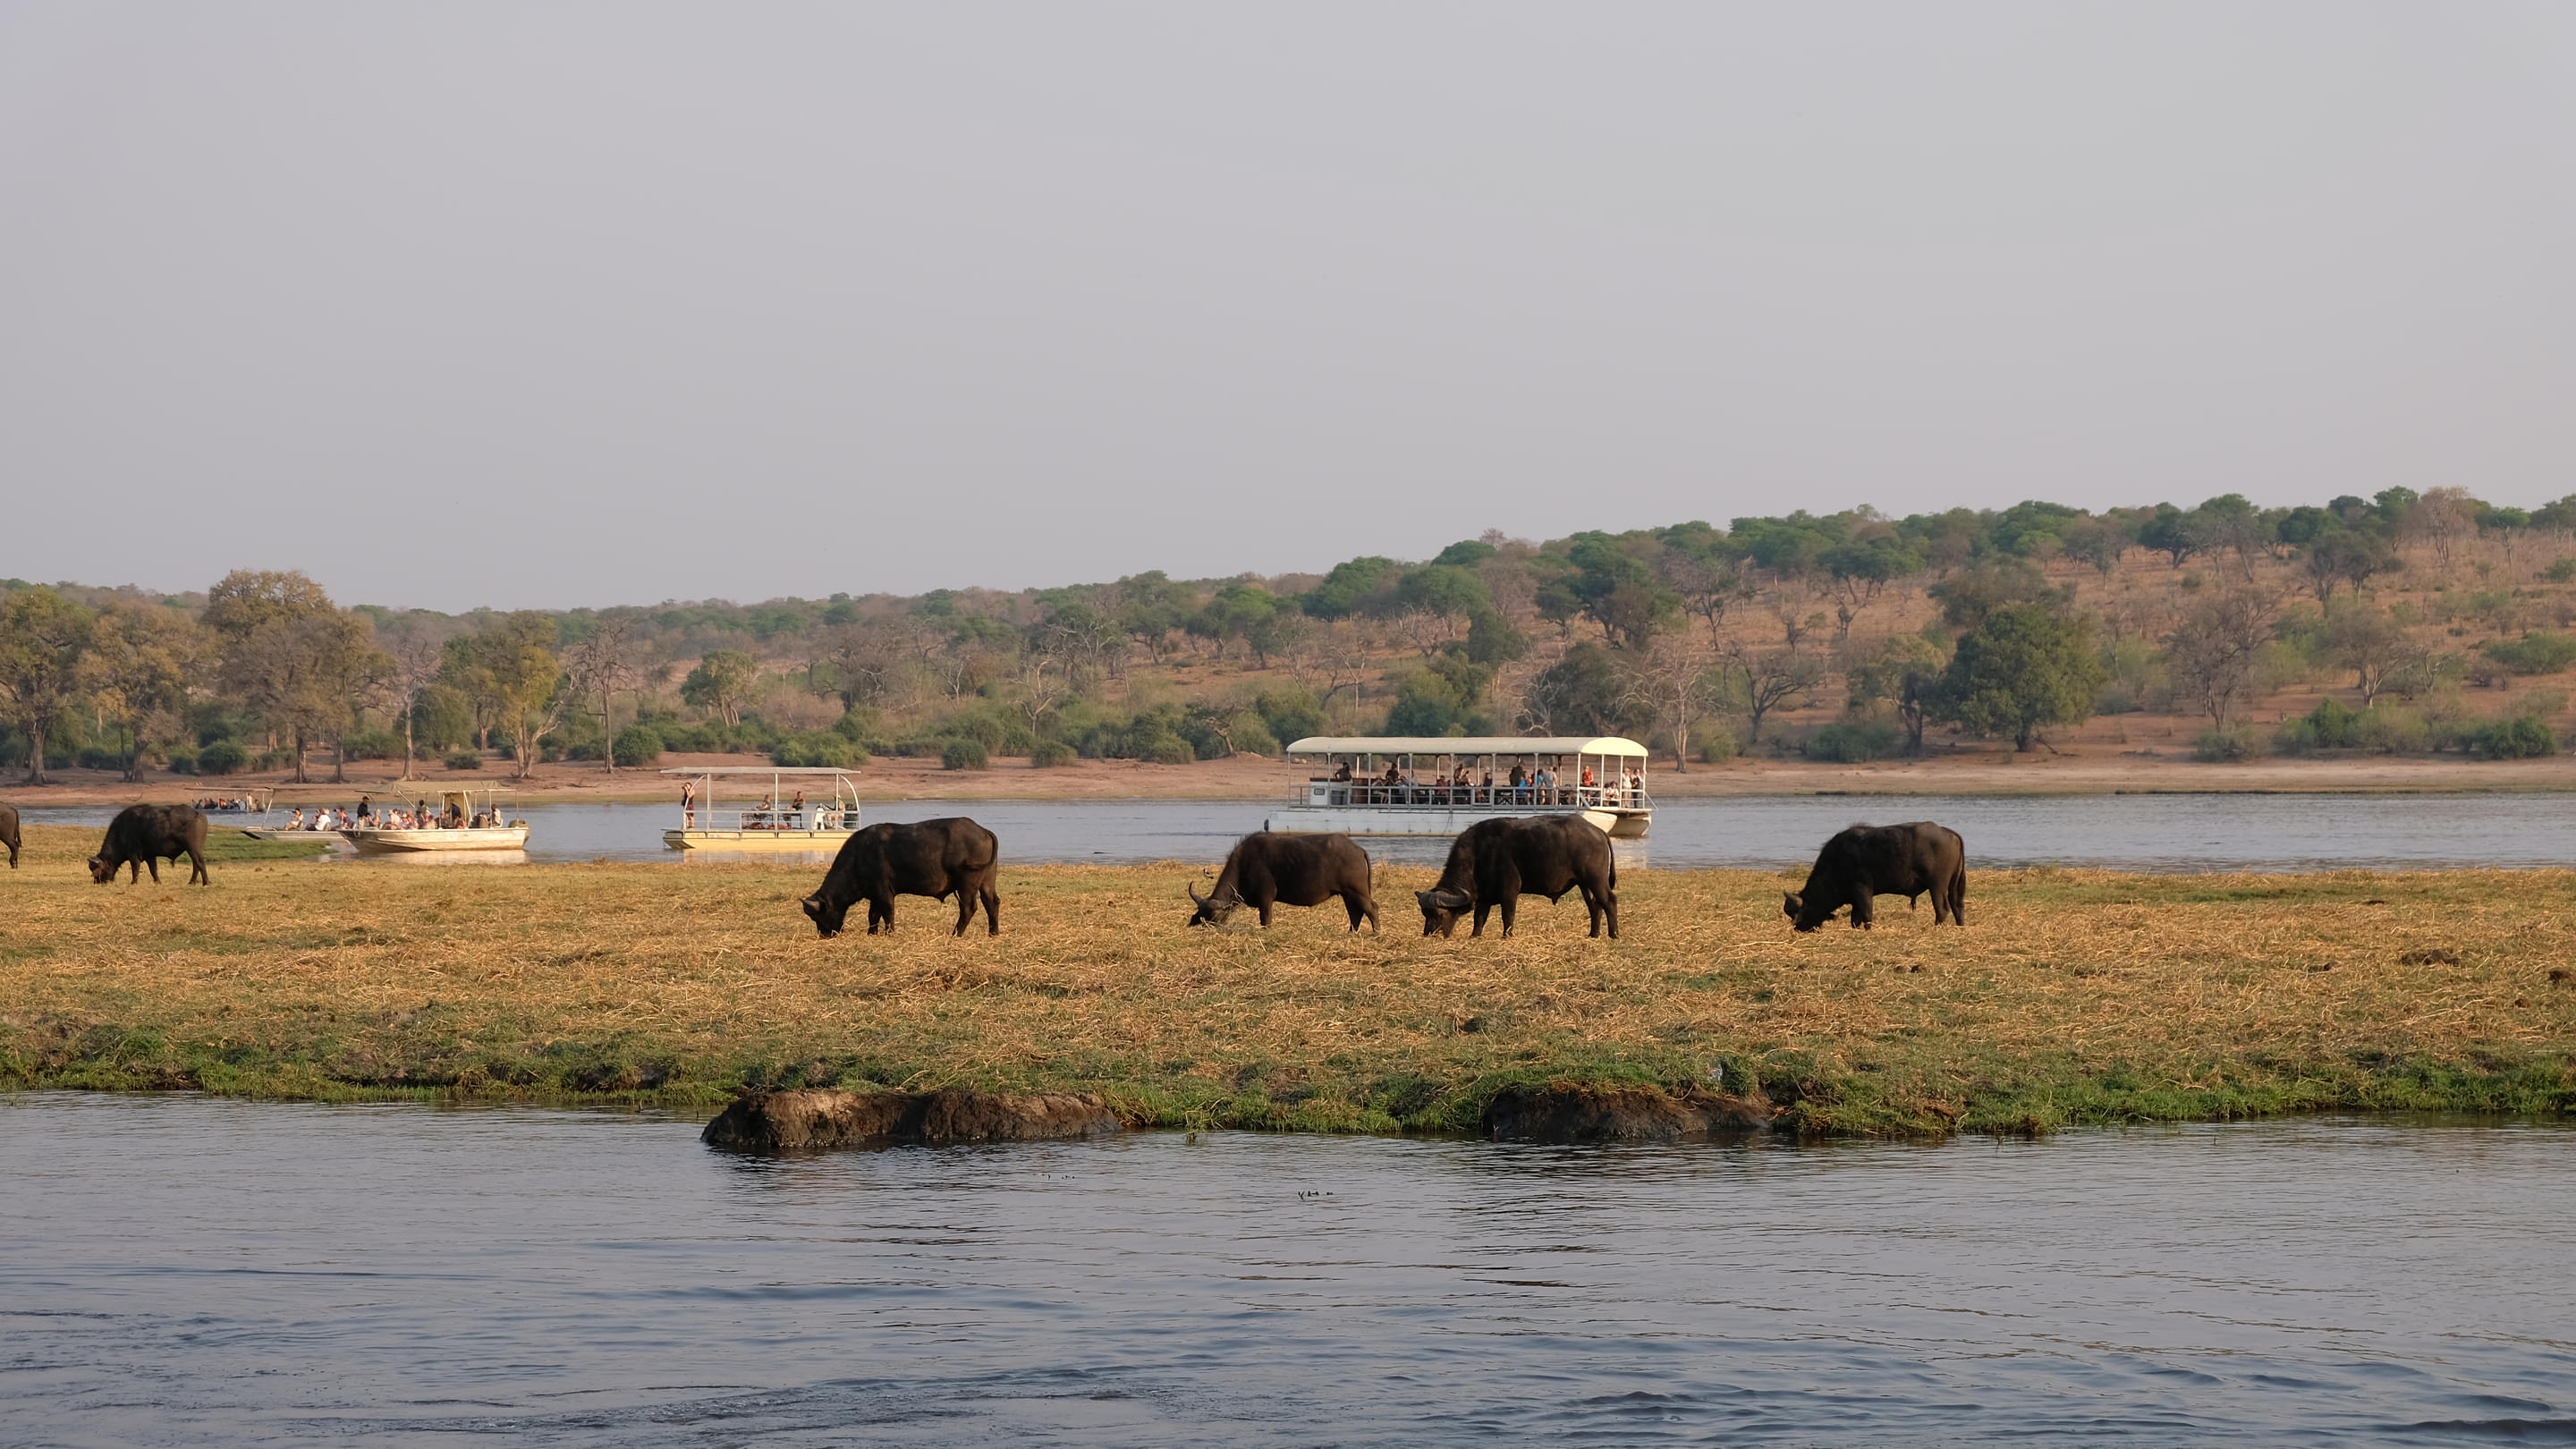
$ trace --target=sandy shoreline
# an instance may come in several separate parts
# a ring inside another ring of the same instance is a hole
[[[1664,799],[1816,794],[2007,795],[2154,793],[2383,793],[2576,791],[2576,755],[2510,762],[2386,757],[2206,764],[2169,756],[2079,754],[2019,756],[1993,749],[1940,754],[1927,759],[1846,765],[1798,761],[1740,761],[1677,772],[1661,761],[1647,778],[1650,792]],[[363,793],[386,799],[451,785],[510,788],[523,800],[615,802],[670,800],[679,786],[659,770],[697,766],[766,767],[760,756],[669,755],[655,769],[607,771],[592,763],[543,764],[528,781],[514,780],[504,760],[475,772],[416,766],[412,781],[398,782],[391,762],[352,763],[345,783],[331,783],[327,764],[316,767],[312,784],[289,785],[280,773],[209,778],[154,773],[144,784],[128,784],[107,771],[57,770],[49,786],[0,785],[0,802],[27,807],[173,802],[273,787],[284,803],[343,802]],[[947,772],[932,758],[877,758],[857,774],[863,800],[1285,799],[1308,772],[1272,758],[1243,756],[1188,765],[1086,759],[1064,768],[1033,770],[1024,759],[997,758],[988,771]]]

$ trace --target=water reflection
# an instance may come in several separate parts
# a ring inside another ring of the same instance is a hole
[[[2078,1134],[2042,1143],[1582,1149],[1439,1141],[1149,1134],[1097,1143],[741,1158],[700,1148],[695,1121],[518,1111],[452,1112],[40,1094],[0,1099],[14,1195],[45,1210],[0,1215],[0,1322],[12,1331],[0,1412],[14,1442],[448,1441],[465,1434],[583,1445],[1108,1443],[1433,1444],[1588,1438],[1628,1442],[2420,1442],[2576,1435],[2563,1186],[2576,1175],[2576,1131],[2303,1122]]]

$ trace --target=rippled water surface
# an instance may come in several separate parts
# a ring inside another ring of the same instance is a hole
[[[1399,1140],[1148,1134],[1099,1143],[735,1159],[700,1147],[692,1121],[508,1110],[461,1112],[42,1094],[0,1099],[0,1440],[15,1446],[323,1442],[633,1445],[1746,1443],[2413,1442],[2576,1440],[2576,1131],[2304,1122],[2075,1134],[2040,1143],[1573,1149]]]
[[[1973,869],[2050,865],[2157,871],[2576,866],[2576,799],[2563,795],[2201,795],[2034,797],[1761,797],[1668,801],[1658,806],[1649,840],[1619,843],[1622,868],[1774,867],[1806,864],[1830,834],[1855,821],[1937,820],[1963,832]],[[906,821],[967,813],[997,831],[1007,860],[1105,863],[1220,860],[1240,834],[1260,828],[1276,801],[1062,801],[872,802],[864,819]],[[530,804],[515,810],[533,825],[527,860],[677,860],[659,836],[677,822],[675,808],[661,805]],[[1371,837],[1365,843],[1377,859],[1436,865],[1447,849],[1446,839]],[[31,822],[103,824],[111,812],[100,808],[26,811]]]

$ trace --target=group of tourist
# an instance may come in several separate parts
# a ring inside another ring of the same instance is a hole
[[[356,808],[317,807],[309,817],[301,806],[294,808],[283,829],[299,831],[336,831],[354,829],[414,830],[499,828],[506,822],[497,808],[478,810],[469,815],[452,804],[443,810],[433,810],[425,799],[408,809],[390,806],[378,811],[369,797],[362,796]]]
[[[257,808],[248,797],[200,797],[193,802],[193,808],[203,811],[241,812]]]
[[[1350,764],[1340,765],[1330,779],[1360,785],[1365,798],[1354,803],[1399,804],[1472,805],[1587,804],[1636,805],[1645,783],[1634,766],[1623,766],[1620,776],[1598,780],[1592,767],[1582,766],[1576,786],[1568,787],[1552,766],[1514,764],[1499,789],[1490,770],[1479,778],[1463,764],[1445,775],[1435,771],[1426,782],[1414,770],[1391,763],[1381,776],[1355,778]]]

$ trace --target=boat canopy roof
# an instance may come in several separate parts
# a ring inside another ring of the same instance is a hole
[[[1374,755],[1379,757],[1410,755],[1453,755],[1514,757],[1528,755],[1595,755],[1647,757],[1647,747],[1625,737],[1307,737],[1287,746],[1287,755]]]

